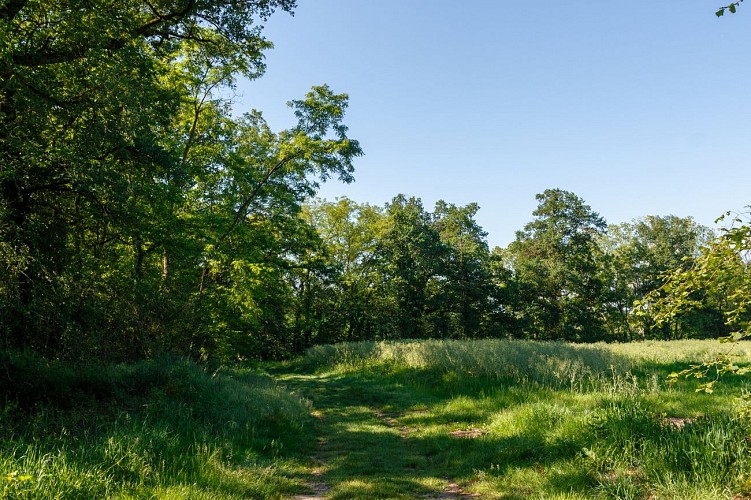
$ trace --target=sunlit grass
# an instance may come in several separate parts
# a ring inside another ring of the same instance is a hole
[[[664,380],[669,372],[726,352],[729,346],[713,341],[650,342],[618,345],[578,345],[499,340],[454,341],[366,342],[312,348],[298,366],[298,374],[282,376],[285,382],[307,394],[324,417],[320,432],[329,435],[320,451],[333,465],[324,476],[331,485],[331,498],[365,498],[379,491],[384,498],[442,494],[456,484],[464,492],[473,492],[488,498],[731,498],[746,490],[751,467],[748,423],[734,416],[734,396],[743,385],[743,379],[729,379],[714,396],[695,392],[696,382],[687,381],[672,385]],[[330,393],[318,389],[323,379]],[[385,456],[396,457],[389,460],[372,459]],[[744,344],[735,349],[745,353]]]
[[[289,498],[306,490],[330,498],[426,498],[475,493],[484,498],[636,498],[740,498],[751,492],[751,427],[735,413],[735,397],[746,383],[742,378],[727,379],[714,395],[695,392],[697,381],[666,382],[667,374],[726,351],[728,346],[712,341],[696,341],[587,346],[502,340],[359,343],[317,347],[297,361],[208,372],[194,364],[171,358],[133,365],[73,368],[10,354],[2,360],[4,371],[13,375],[14,384],[2,386],[5,397],[0,420],[0,498]]]

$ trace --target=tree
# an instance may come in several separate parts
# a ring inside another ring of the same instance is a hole
[[[526,306],[523,302],[519,281],[513,272],[513,256],[508,248],[495,247],[491,252],[487,265],[487,270],[492,285],[488,296],[489,308],[487,313],[485,330],[488,337],[506,337],[525,338],[525,332],[519,317]]]
[[[698,254],[700,246],[710,239],[711,230],[696,223],[689,217],[683,218],[672,216],[649,216],[637,219],[630,223],[609,226],[607,234],[599,240],[607,259],[607,279],[609,283],[612,311],[609,329],[619,334],[622,340],[630,340],[632,336],[670,338],[686,335],[697,335],[698,331],[690,334],[691,326],[689,319],[697,326],[702,316],[688,317],[680,329],[676,323],[671,330],[666,324],[658,330],[648,315],[634,314],[633,303],[663,285],[663,274],[686,265],[684,260]],[[707,313],[703,317],[710,320],[711,313]]]
[[[686,260],[686,265],[675,269],[664,275],[664,284],[658,289],[647,295],[641,306],[651,308],[656,321],[661,324],[672,321],[688,312],[705,307],[707,298],[712,299],[722,313],[734,339],[740,339],[751,335],[751,271],[749,267],[748,256],[751,249],[751,226],[740,218],[735,218],[736,226],[724,230],[721,234],[704,245],[697,256]]]
[[[233,119],[226,90],[232,88],[238,74],[254,79],[263,73],[263,51],[272,45],[261,34],[261,23],[275,10],[292,12],[295,0],[71,2],[64,5],[43,0],[38,2],[10,1],[0,7],[0,200],[0,333],[6,346],[68,356],[142,357],[164,348],[199,356],[248,354],[249,338],[273,338],[283,343],[287,330],[292,272],[318,244],[299,216],[301,202],[317,190],[318,182],[335,176],[346,182],[352,180],[353,159],[362,153],[357,142],[348,138],[342,121],[348,96],[335,94],[326,86],[315,87],[305,98],[289,103],[299,121],[295,127],[275,134],[256,111]]]
[[[490,297],[492,285],[489,267],[490,256],[486,238],[487,234],[474,219],[479,207],[475,202],[461,208],[440,200],[436,204],[433,216],[433,224],[445,248],[441,280],[436,282],[436,292],[440,305],[434,316],[438,322],[437,332],[444,331],[439,336],[448,336],[462,338],[471,338],[484,335],[485,323],[490,307]]]
[[[665,282],[661,288],[647,295],[641,305],[651,313],[658,324],[670,323],[683,315],[704,307],[708,296],[714,297],[714,304],[722,314],[730,334],[721,340],[728,341],[737,341],[751,336],[751,269],[748,258],[751,250],[751,225],[741,217],[736,217],[733,222],[735,226],[724,229],[721,234],[702,247],[698,256],[687,261],[689,265],[678,268],[665,275]],[[727,373],[747,373],[748,369],[738,367],[729,355],[733,348],[729,348],[727,355],[671,375],[674,380],[683,375],[705,379],[712,375],[713,379],[703,385],[703,389],[710,393],[719,377]],[[746,413],[751,412],[747,406]]]
[[[317,341],[324,342],[371,340],[382,336],[383,318],[388,314],[384,309],[383,298],[377,292],[383,289],[383,277],[376,260],[376,253],[380,239],[385,228],[385,218],[382,209],[368,204],[358,204],[347,198],[341,198],[334,202],[319,201],[306,205],[306,217],[311,221],[324,243],[325,257],[333,272],[333,278],[310,305],[310,314],[327,317],[326,321],[319,326]]]
[[[516,240],[509,245],[512,265],[524,306],[521,314],[530,336],[540,339],[562,339],[574,341],[590,341],[605,338],[603,304],[606,290],[600,274],[601,258],[597,242],[605,227],[605,221],[575,194],[558,189],[549,189],[536,196],[539,204],[533,214],[536,218],[525,226],[524,231],[517,232]]]
[[[430,336],[432,329],[427,320],[430,314],[435,311],[438,305],[435,300],[435,290],[443,272],[441,267],[446,249],[441,243],[440,236],[433,226],[431,215],[424,210],[421,200],[413,197],[409,198],[400,194],[386,205],[386,228],[379,242],[376,252],[378,264],[383,273],[382,294],[387,297],[391,307],[391,313],[384,317],[384,322],[392,327],[390,335],[399,338],[416,338]]]
[[[200,276],[195,284],[197,305],[216,311],[225,300],[224,293],[215,301],[209,301],[207,296],[212,286],[222,285],[221,290],[229,290],[221,284],[240,268],[253,273],[263,272],[260,284],[271,284],[270,290],[289,290],[287,270],[301,266],[308,251],[300,242],[315,246],[315,240],[301,224],[299,216],[302,203],[315,192],[318,178],[325,180],[333,175],[346,182],[352,179],[353,159],[362,154],[358,142],[348,138],[342,121],[347,104],[347,95],[336,95],[325,85],[308,92],[306,99],[290,102],[299,122],[294,128],[275,134],[268,127],[259,113],[252,113],[223,127],[232,134],[226,143],[230,149],[219,156],[218,167],[207,170],[189,193],[188,204],[183,211],[193,216],[201,228],[201,248],[189,269],[201,268]],[[279,299],[258,309],[268,319],[270,310],[277,313],[274,320],[260,325],[265,338],[278,338],[284,336],[285,325],[284,314],[286,299]],[[215,335],[214,328],[208,328],[200,341],[190,342],[199,349]],[[233,293],[249,294],[249,287],[232,287]],[[209,325],[221,324],[213,319]]]

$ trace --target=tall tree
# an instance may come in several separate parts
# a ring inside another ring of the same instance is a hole
[[[487,271],[490,277],[491,287],[488,297],[489,307],[486,317],[484,330],[487,336],[494,337],[506,337],[525,338],[525,332],[523,328],[524,322],[519,316],[525,305],[522,299],[520,291],[520,284],[513,270],[513,256],[508,248],[495,247],[491,252],[487,265]]]
[[[362,153],[357,142],[348,138],[342,120],[348,99],[324,86],[314,88],[305,98],[290,103],[299,123],[289,130],[273,133],[257,111],[233,119],[229,100],[222,98],[240,74],[254,79],[263,73],[263,51],[272,45],[261,34],[261,24],[274,10],[292,11],[295,0],[70,2],[65,3],[10,1],[0,7],[0,240],[0,331],[5,345],[70,355],[142,356],[166,347],[199,356],[235,351],[245,337],[283,338],[285,334],[291,272],[318,243],[299,217],[300,203],[329,177],[352,180],[352,159]]]
[[[231,133],[227,146],[215,162],[218,167],[207,170],[189,192],[184,212],[194,218],[201,231],[201,249],[186,271],[200,267],[199,276],[194,283],[197,293],[194,299],[199,306],[217,310],[224,301],[227,288],[222,284],[240,268],[252,273],[264,272],[263,286],[268,279],[272,285],[267,290],[289,290],[287,270],[302,265],[307,251],[301,244],[314,245],[314,238],[308,235],[299,217],[302,202],[316,191],[317,180],[336,176],[344,182],[352,181],[353,159],[362,154],[358,142],[348,138],[342,121],[347,104],[347,95],[335,95],[327,86],[315,87],[304,99],[290,102],[299,122],[294,128],[277,133],[271,131],[259,113],[252,113],[226,124],[222,129]],[[284,335],[283,299],[258,309],[268,319],[270,310],[278,313],[275,320],[261,325],[266,337],[277,338]],[[214,337],[213,328],[208,328],[194,347]],[[248,286],[231,288],[232,293],[250,294]],[[217,303],[207,299],[217,292],[217,285],[221,292]],[[211,320],[208,325],[217,325],[217,320]]]
[[[437,281],[443,272],[442,265],[445,249],[440,240],[440,236],[432,224],[432,217],[424,208],[420,199],[414,197],[410,198],[400,194],[393,199],[386,207],[387,227],[380,241],[377,251],[379,261],[384,274],[384,296],[388,297],[393,306],[392,313],[384,319],[393,327],[391,335],[406,338],[426,337],[432,333],[427,322],[428,317],[437,307],[434,291],[437,286]]]
[[[531,336],[535,338],[580,341],[598,340],[605,337],[603,302],[606,289],[601,278],[601,256],[596,241],[605,229],[605,221],[575,194],[559,189],[549,189],[536,196],[539,204],[533,214],[536,218],[526,225],[509,247],[512,265],[522,294],[524,306],[522,314]]]
[[[376,251],[385,226],[385,217],[381,208],[366,204],[358,204],[347,198],[341,198],[334,202],[317,201],[306,206],[306,213],[316,228],[324,244],[325,254],[330,266],[335,270],[335,278],[314,304],[310,303],[315,310],[307,314],[321,315],[322,310],[328,311],[327,320],[320,328],[318,341],[340,341],[369,340],[383,336],[383,318],[385,314],[383,299],[377,291],[383,289],[383,277],[376,260]]]
[[[436,283],[440,300],[440,308],[436,317],[440,318],[441,328],[445,332],[443,336],[470,338],[484,335],[485,321],[490,308],[490,297],[492,286],[489,267],[490,256],[486,238],[487,234],[477,223],[474,218],[479,208],[475,202],[461,208],[440,200],[436,204],[433,216],[433,224],[445,248],[443,270],[443,279]]]

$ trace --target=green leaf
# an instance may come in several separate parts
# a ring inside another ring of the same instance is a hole
[[[708,394],[712,394],[714,391],[713,387],[714,387],[716,381],[713,381],[702,385],[697,388],[695,392],[703,392]]]
[[[717,17],[721,17],[725,14],[724,13],[725,8],[721,8],[715,13]]]
[[[736,13],[736,5],[731,3],[728,7],[731,13]]]

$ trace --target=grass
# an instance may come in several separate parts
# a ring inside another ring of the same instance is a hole
[[[169,358],[132,365],[72,367],[8,353],[0,359],[0,388],[4,403],[0,415],[0,498],[290,498],[302,493],[335,499],[366,498],[456,498],[472,494],[485,498],[636,498],[747,498],[751,492],[751,425],[736,415],[735,397],[746,384],[741,378],[729,379],[712,395],[695,392],[697,380],[666,384],[667,374],[726,351],[727,347],[711,340],[582,346],[502,340],[350,343],[312,348],[303,359],[209,372],[184,360]],[[737,351],[747,357],[745,344]]]
[[[715,342],[682,342],[584,346],[499,340],[360,343],[315,347],[296,364],[277,367],[274,374],[286,385],[309,398],[318,414],[317,433],[321,442],[316,455],[319,480],[327,481],[329,498],[398,498],[435,497],[474,493],[486,498],[729,498],[746,493],[751,465],[748,422],[735,417],[734,396],[742,382],[729,380],[714,396],[695,392],[696,382],[667,385],[664,378],[670,372],[727,350]]]
[[[191,362],[170,358],[131,365],[96,367],[44,363],[29,357],[6,354],[2,362],[4,404],[0,416],[0,498],[263,498],[276,497],[300,490],[298,457],[314,443],[312,435],[306,435],[306,424],[310,418],[308,403],[285,390],[269,378],[241,370],[210,374]]]

